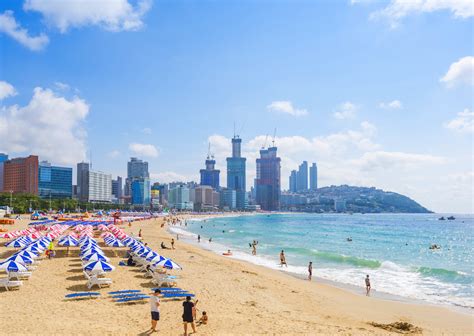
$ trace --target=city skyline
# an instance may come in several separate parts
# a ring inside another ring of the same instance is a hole
[[[226,158],[230,156],[233,121],[242,140],[242,157],[246,158],[246,178],[247,192],[254,184],[256,159],[262,146],[270,146],[276,128],[275,144],[281,159],[282,189],[288,189],[288,176],[302,161],[317,162],[319,186],[347,184],[361,186],[373,186],[407,195],[436,212],[472,212],[473,56],[468,40],[472,40],[472,8],[443,7],[431,9],[405,8],[400,17],[390,16],[395,3],[344,1],[331,4],[304,1],[293,7],[290,2],[268,3],[229,3],[225,6],[210,2],[195,4],[147,2],[150,6],[135,14],[132,27],[125,25],[126,17],[112,21],[72,17],[63,9],[51,7],[49,12],[33,3],[27,10],[19,3],[0,3],[0,37],[4,65],[0,81],[0,135],[3,140],[0,149],[12,158],[36,155],[54,165],[73,167],[84,160],[93,162],[94,169],[125,177],[125,162],[134,155],[150,163],[150,182],[197,181],[210,141],[218,170],[226,172]],[[220,186],[227,185],[226,174],[221,174]],[[16,40],[12,31],[22,33],[24,38]]]

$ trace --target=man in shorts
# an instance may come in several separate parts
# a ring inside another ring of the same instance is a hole
[[[365,279],[366,289],[366,296],[369,296],[370,295],[371,285],[369,275],[367,275]]]
[[[187,296],[185,302],[183,302],[183,316],[182,314],[184,329],[184,336],[188,335],[187,331],[187,327],[188,323],[191,323],[193,333],[196,333],[196,330],[194,321],[196,314],[196,312],[195,303],[192,302],[190,296]],[[196,305],[197,303],[199,301],[196,301]]]
[[[160,318],[159,308],[160,304],[160,300],[159,296],[162,292],[158,289],[155,289],[150,298],[151,312],[151,332],[156,332],[156,325]]]

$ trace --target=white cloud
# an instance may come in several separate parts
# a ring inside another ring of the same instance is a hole
[[[108,157],[112,159],[114,159],[120,156],[121,152],[120,154],[120,151],[116,150],[113,150],[108,153],[107,154]]]
[[[380,108],[385,109],[401,109],[402,107],[402,103],[398,100],[394,100],[390,102],[381,102],[379,105]]]
[[[0,151],[18,154],[35,154],[46,160],[60,164],[74,164],[86,158],[86,134],[83,124],[89,112],[89,105],[82,99],[75,97],[69,100],[56,94],[52,90],[35,87],[33,96],[28,105],[22,107],[17,105],[2,107],[0,111]]]
[[[444,10],[450,11],[454,16],[456,18],[460,18],[465,19],[474,16],[474,7],[471,0],[409,0],[411,1],[403,0],[392,0],[386,7],[370,14],[371,19],[387,19],[393,29],[398,25],[400,20],[407,16],[414,14],[427,13]]]
[[[442,164],[447,161],[444,157],[422,154],[418,154],[399,152],[376,151],[365,153],[359,158],[351,162],[365,171],[380,170],[390,171],[392,170],[405,171],[406,169],[419,167],[423,165],[432,164]]]
[[[70,86],[68,84],[57,81],[57,82],[54,83],[55,87],[59,90],[64,91],[68,91],[70,90]]]
[[[266,106],[269,111],[286,114],[297,117],[302,116],[308,115],[308,111],[305,109],[298,109],[294,107],[291,101],[275,101]]]
[[[152,134],[152,129],[147,127],[142,129],[142,133],[149,135]]]
[[[474,56],[466,56],[451,64],[449,68],[447,73],[440,79],[440,82],[444,83],[447,87],[451,88],[459,84],[474,85]]]
[[[0,31],[14,39],[18,42],[31,50],[36,51],[41,50],[49,43],[49,39],[46,35],[42,33],[37,36],[31,36],[26,28],[22,28],[20,24],[16,22],[15,18],[13,15],[13,11],[8,10],[1,14],[0,15]]]
[[[180,182],[185,182],[191,180],[188,176],[180,174],[175,172],[169,171],[165,172],[159,173],[151,173],[150,176],[152,180],[157,181],[161,183]]]
[[[7,82],[3,81],[0,81],[0,100],[2,100],[6,98],[11,96],[15,96],[17,93],[15,89],[12,85]]]
[[[337,119],[341,119],[339,120],[348,119],[353,119],[355,116],[358,109],[358,107],[354,104],[350,102],[344,102],[338,107],[338,111],[337,111],[332,115]]]
[[[155,145],[150,144],[131,143],[130,145],[129,143],[129,149],[133,154],[138,156],[153,157],[158,157],[159,153],[158,149],[154,146]]]
[[[131,31],[138,30],[144,25],[142,19],[144,15],[148,12],[152,4],[152,0],[137,0],[134,7],[128,0],[104,0],[100,1],[80,0],[26,0],[23,7],[27,11],[36,11],[42,14],[48,24],[57,27],[63,34],[70,28],[75,28],[93,25],[99,26],[110,31]]]
[[[444,124],[444,127],[451,130],[461,133],[474,133],[474,111],[470,111],[469,109],[465,109],[464,111],[458,113],[456,118]]]

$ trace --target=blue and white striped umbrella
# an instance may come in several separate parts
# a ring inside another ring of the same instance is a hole
[[[109,261],[109,258],[103,255],[104,254],[94,253],[90,253],[92,254],[85,255],[82,259],[82,260],[89,261],[98,261],[96,260],[105,261]]]
[[[165,259],[159,262],[154,264],[155,267],[161,266],[162,267],[170,269],[182,269],[181,266],[180,266],[174,262],[170,259]]]
[[[135,244],[132,248],[132,250],[135,252],[139,251],[140,249],[144,248],[143,244],[142,244],[138,242],[137,241],[136,246]]]
[[[25,251],[35,253],[39,255],[43,250],[43,249],[38,247],[37,245],[33,244],[31,244],[21,250],[21,251]]]
[[[150,261],[157,256],[159,256],[158,253],[151,251],[153,252],[151,252],[144,257],[144,258],[146,261]]]
[[[35,253],[31,251],[21,250],[17,253],[17,255],[21,255],[31,258],[29,259],[34,259],[38,258],[38,255]]]
[[[103,261],[93,261],[84,266],[84,270],[88,272],[93,273],[109,272],[115,269],[115,267],[108,263]]]
[[[5,244],[6,247],[18,248],[22,248],[27,246],[30,243],[20,240],[17,239]]]
[[[147,258],[147,262],[148,261],[152,264],[156,264],[164,260],[165,260],[167,259],[160,255],[158,255],[153,258],[149,260]]]
[[[98,254],[104,255],[104,252],[98,247],[96,248],[91,248],[87,250],[83,251],[80,253],[81,257],[91,254],[97,253]]]
[[[34,244],[38,246],[44,248],[42,249],[46,249],[50,242],[50,240],[40,239],[33,243]]]
[[[9,261],[13,261],[18,262],[24,264],[32,264],[34,261],[30,258],[24,255],[16,254],[6,259]]]
[[[135,253],[141,257],[145,257],[150,251],[151,253],[151,249],[147,248],[144,248]]]
[[[113,247],[124,247],[124,246],[119,240],[115,240],[107,244],[108,246]]]
[[[66,247],[72,246],[76,246],[78,245],[78,241],[72,237],[70,236],[66,236],[66,237],[60,240],[58,244],[61,246],[68,246]]]
[[[132,237],[127,237],[122,240],[122,242],[125,246],[129,246],[130,247],[136,244],[135,238],[134,240]]]
[[[21,263],[15,261],[9,260],[6,261],[1,263],[0,265],[0,269],[3,269],[9,272],[27,271],[27,269],[25,265]]]

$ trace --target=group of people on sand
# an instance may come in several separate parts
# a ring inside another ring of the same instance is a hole
[[[191,299],[191,296],[187,296],[185,300],[182,305],[183,307],[182,322],[183,320],[184,335],[187,336],[188,334],[188,324],[190,324],[194,334],[196,331],[196,325],[208,325],[208,316],[206,311],[202,311],[201,317],[196,321],[197,309],[196,307],[199,301],[197,299],[194,303]],[[161,306],[160,298],[161,290],[156,288],[150,297],[151,319],[151,327],[148,331],[152,333],[157,331],[157,325],[160,318],[160,304]]]

